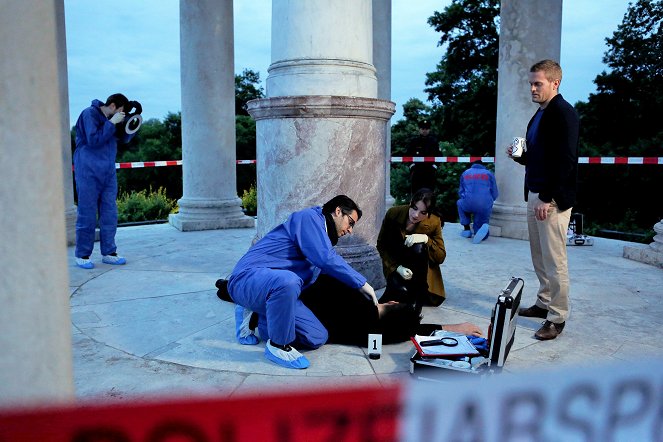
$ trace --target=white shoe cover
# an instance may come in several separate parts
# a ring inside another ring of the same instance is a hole
[[[250,310],[246,309],[240,305],[235,305],[236,336],[240,344],[245,345],[255,345],[259,343],[259,339],[249,327],[250,320],[252,313]]]
[[[265,354],[266,358],[273,362],[286,368],[303,369],[308,368],[310,364],[307,358],[300,353],[294,348],[290,347],[290,351],[285,351],[271,345],[271,340],[268,339],[265,350]]]

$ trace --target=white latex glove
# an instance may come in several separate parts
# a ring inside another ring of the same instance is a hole
[[[406,247],[410,247],[414,244],[419,243],[427,243],[428,241],[428,236],[425,234],[413,234],[409,235],[406,235],[406,236],[404,244]]]
[[[372,300],[372,301],[376,306],[378,305],[378,301],[373,288],[372,287],[367,281],[359,290],[367,299]]]
[[[413,277],[413,272],[408,268],[399,265],[397,269],[396,270],[401,277],[405,280],[409,280]]]
[[[123,121],[125,117],[125,113],[123,112],[117,112],[112,116],[110,120],[112,124],[117,124]]]

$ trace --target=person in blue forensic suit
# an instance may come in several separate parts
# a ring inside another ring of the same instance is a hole
[[[95,267],[90,257],[94,244],[98,212],[100,233],[100,249],[102,256],[102,262],[114,265],[126,265],[126,259],[117,255],[115,240],[117,225],[117,181],[115,165],[117,149],[116,125],[122,123],[125,118],[125,111],[129,106],[129,99],[120,93],[109,96],[105,103],[93,99],[91,106],[82,111],[75,126],[76,140],[76,149],[74,153],[74,170],[78,201],[76,228],[76,245],[75,249],[76,265],[87,270]],[[134,136],[124,134],[122,141],[127,142]]]
[[[232,299],[238,306],[236,317],[237,336],[242,344],[258,344],[258,338],[248,331],[250,312],[257,312],[259,337],[266,340],[265,357],[271,361],[286,368],[306,369],[310,364],[306,357],[293,347],[315,349],[324,344],[328,337],[327,330],[299,298],[303,289],[314,283],[319,274],[323,273],[340,281],[351,288],[356,289],[373,303],[378,304],[374,290],[363,276],[352,268],[333,248],[339,237],[352,233],[355,224],[361,217],[362,213],[357,204],[345,195],[338,195],[320,207],[313,207],[292,213],[285,222],[277,226],[251,247],[247,253],[239,260],[228,280],[228,291]]]
[[[472,231],[470,228],[471,218],[474,218],[473,226],[474,234],[473,243],[477,244],[486,239],[489,234],[489,221],[492,211],[494,201],[498,198],[499,194],[495,178],[492,172],[487,169],[480,160],[474,162],[472,166],[461,174],[457,205],[460,221],[464,228],[460,235],[467,238],[472,237]]]

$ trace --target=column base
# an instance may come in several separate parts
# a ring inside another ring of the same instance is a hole
[[[357,271],[366,277],[369,284],[376,290],[383,288],[387,285],[383,274],[382,267],[382,261],[378,251],[374,246],[363,244],[353,244],[355,245],[337,246],[337,252]]]
[[[647,246],[643,247],[625,246],[623,250],[623,257],[629,259],[663,268],[663,252],[659,252]]]
[[[663,268],[663,220],[655,225],[654,226],[654,230],[656,234],[652,243],[647,246],[625,246],[623,250],[623,257],[629,259],[641,262]]]
[[[216,200],[187,198],[183,198],[177,201],[181,212],[169,215],[169,224],[181,231],[194,231],[239,228],[255,228],[255,219],[244,215],[241,209],[241,201],[238,197],[227,200]]]
[[[508,205],[495,203],[493,209],[490,220],[490,235],[526,240],[529,240],[529,236],[527,224],[527,208],[523,205]]]

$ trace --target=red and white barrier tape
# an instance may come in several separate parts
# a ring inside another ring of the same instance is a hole
[[[176,166],[182,166],[182,160],[173,160],[171,161],[159,161],[137,162],[132,162],[116,163],[116,169],[138,168],[153,167]]]
[[[487,163],[491,163],[494,162],[494,157],[482,157],[476,156],[462,157],[454,156],[428,157],[417,157],[405,156],[403,157],[391,157],[391,162],[394,163],[400,162],[403,163],[419,163],[423,162],[446,163],[468,163],[480,160]]]
[[[652,164],[659,165],[663,164],[663,157],[579,157],[579,164],[619,164],[640,165],[645,164],[649,165]]]
[[[663,157],[578,157],[578,164],[604,164],[627,165],[663,165]],[[491,157],[465,156],[467,157],[453,156],[429,157],[409,157],[391,157],[391,163],[470,163],[480,160],[485,163],[495,163],[495,158]],[[182,166],[182,160],[174,160],[170,161],[157,161],[116,163],[116,169],[124,169],[171,166]],[[236,160],[236,164],[241,165],[252,164],[256,164],[256,160]]]
[[[578,164],[617,164],[640,165],[663,165],[663,157],[578,157]],[[445,163],[468,163],[480,160],[486,163],[492,163],[495,161],[494,157],[476,157],[472,156],[468,157],[409,157],[391,157],[391,163],[420,163],[424,162]]]
[[[198,441],[232,442],[236,441],[295,442],[332,440],[338,442],[389,441],[415,442],[459,440],[479,440],[489,442],[509,440],[582,440],[639,441],[659,440],[663,428],[661,378],[652,371],[652,367],[661,367],[663,359],[639,354],[637,364],[627,364],[606,358],[575,366],[567,364],[546,372],[546,382],[542,382],[540,372],[482,376],[429,367],[429,371],[415,372],[411,379],[396,384],[314,388],[301,387],[290,392],[265,391],[244,396],[151,400],[130,399],[122,402],[82,402],[70,405],[46,404],[42,401],[33,408],[12,407],[9,402],[0,401],[0,441],[24,442],[121,441],[133,442]],[[343,376],[336,381],[344,386]]]

